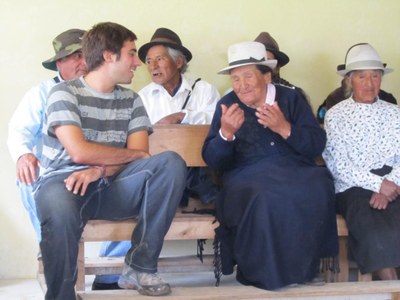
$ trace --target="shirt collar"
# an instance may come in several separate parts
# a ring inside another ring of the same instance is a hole
[[[172,97],[173,97],[178,94],[187,90],[191,91],[192,90],[191,86],[188,81],[188,80],[185,76],[181,75],[182,81],[181,79],[181,83],[178,89],[174,94]],[[152,82],[153,87],[152,89],[153,93],[165,92],[167,93],[166,89],[161,85],[156,83]]]

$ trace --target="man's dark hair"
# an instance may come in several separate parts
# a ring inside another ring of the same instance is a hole
[[[82,43],[82,50],[87,66],[87,71],[90,72],[100,67],[104,62],[103,54],[105,50],[117,54],[118,59],[119,59],[124,42],[129,41],[134,41],[138,38],[133,32],[123,26],[116,23],[108,22],[103,22],[95,25],[84,35]]]

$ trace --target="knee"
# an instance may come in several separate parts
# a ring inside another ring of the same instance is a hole
[[[76,202],[60,195],[57,197],[51,197],[41,194],[36,199],[37,203],[38,215],[41,225],[42,235],[48,237],[55,235],[58,236],[64,236],[67,234],[73,234],[78,236],[82,230],[83,226],[78,207],[73,203]]]
[[[186,176],[186,163],[180,155],[175,152],[171,151],[167,151],[160,154],[164,160],[164,164],[168,171],[173,170],[178,173],[180,172],[185,174],[184,175]]]

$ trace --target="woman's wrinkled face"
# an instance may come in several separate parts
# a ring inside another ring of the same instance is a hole
[[[353,90],[353,98],[356,102],[365,103],[373,103],[377,98],[380,89],[383,73],[381,70],[357,70],[351,72],[348,79]]]
[[[265,103],[266,95],[267,92],[266,85],[271,82],[271,73],[262,74],[260,70],[254,65],[250,65],[231,69],[230,75],[232,83],[232,87],[234,91],[240,100],[245,104],[250,107],[255,108]]]

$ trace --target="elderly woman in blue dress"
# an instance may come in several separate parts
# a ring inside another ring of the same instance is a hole
[[[264,46],[257,42],[244,42],[230,46],[228,50],[229,66],[220,71],[220,74],[229,74],[232,82],[233,91],[225,95],[217,105],[210,129],[203,147],[203,157],[211,168],[222,171],[222,188],[217,201],[217,215],[220,225],[217,229],[217,237],[220,243],[222,274],[231,274],[237,265],[236,279],[241,283],[271,290],[293,284],[315,282],[321,257],[335,257],[338,251],[334,199],[334,189],[333,180],[328,170],[315,164],[314,159],[322,153],[326,140],[325,132],[320,128],[309,106],[301,94],[293,89],[271,83],[272,70],[276,64],[276,60],[267,60]]]
[[[379,98],[379,92],[383,75],[393,71],[383,64],[379,55],[371,45],[364,43],[354,45],[348,50],[344,69],[337,71],[339,75],[343,76],[354,92],[348,99],[337,104],[327,112],[325,119],[325,126],[328,140],[323,156],[335,179],[336,199],[337,211],[344,216],[349,230],[349,245],[350,253],[356,262],[362,274],[374,272],[378,278],[385,280],[397,279],[395,267],[400,267],[400,109],[397,105],[386,102]]]

